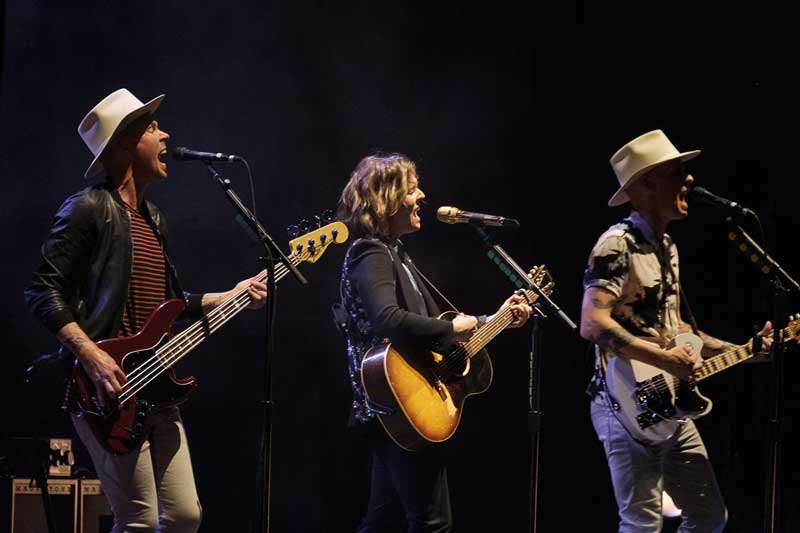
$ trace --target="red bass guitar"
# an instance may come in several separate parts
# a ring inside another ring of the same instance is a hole
[[[183,403],[198,385],[195,377],[177,378],[172,367],[203,341],[249,305],[251,299],[246,288],[229,298],[208,314],[176,335],[171,335],[172,324],[184,309],[184,301],[176,299],[166,301],[153,311],[140,331],[132,336],[102,340],[96,344],[113,358],[126,374],[127,380],[120,394],[113,400],[97,398],[95,386],[81,365],[76,359],[67,390],[64,408],[86,419],[98,440],[106,449],[115,454],[125,454],[137,448],[146,436],[147,416],[153,410]],[[335,222],[291,240],[289,260],[296,265],[303,262],[316,262],[330,244],[346,242],[349,230],[340,222]],[[282,263],[275,268],[275,281],[280,280],[290,272]],[[264,273],[257,278],[262,283],[268,276]]]

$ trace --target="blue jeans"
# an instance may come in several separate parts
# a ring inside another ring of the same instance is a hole
[[[662,526],[662,491],[669,493],[678,508],[682,510],[680,532],[721,532],[725,526],[727,513],[705,446],[693,421],[689,420],[680,426],[674,435],[662,443],[645,446],[634,440],[617,419],[605,393],[601,390],[591,402],[591,417],[596,432],[605,450],[620,516],[619,533],[658,533]]]
[[[451,510],[445,465],[438,446],[433,445],[416,452],[409,452],[396,445],[377,422],[372,422],[369,437],[372,450],[372,463],[370,496],[367,512],[358,530],[359,533],[399,531],[399,512],[404,512],[409,532],[446,532],[452,529]]]

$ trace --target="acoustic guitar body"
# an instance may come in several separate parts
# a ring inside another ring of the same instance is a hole
[[[362,380],[368,400],[373,408],[386,414],[378,415],[379,421],[389,435],[400,447],[412,451],[417,450],[429,443],[445,441],[453,435],[458,427],[466,397],[484,392],[491,384],[493,371],[491,361],[487,352],[482,350],[471,357],[459,356],[458,346],[450,346],[442,350],[445,355],[428,350],[410,349],[389,343],[376,345],[365,354],[361,368]],[[440,315],[440,319],[451,320],[457,313],[449,312]]]

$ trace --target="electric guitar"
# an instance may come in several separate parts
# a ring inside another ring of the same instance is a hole
[[[712,401],[701,394],[697,388],[698,382],[753,357],[752,340],[745,344],[704,360],[701,367],[691,381],[684,381],[663,370],[643,362],[611,354],[607,355],[605,378],[607,391],[616,402],[612,410],[617,418],[633,438],[645,444],[655,444],[670,438],[687,417],[695,419],[706,415],[712,408]],[[704,342],[693,333],[678,334],[665,349],[687,344],[692,346],[694,353],[700,354]],[[793,316],[787,327],[780,331],[782,341],[800,340],[800,318]]]
[[[374,346],[365,354],[361,367],[361,376],[368,402],[381,413],[377,417],[388,434],[401,448],[414,451],[431,442],[441,442],[450,438],[458,427],[466,398],[486,391],[490,386],[493,372],[490,358],[484,347],[513,322],[511,310],[506,308],[495,315],[473,334],[469,341],[461,344],[448,346],[441,354],[433,351],[416,349],[408,349],[389,343]],[[531,270],[528,276],[547,294],[553,291],[554,281],[543,265]],[[531,304],[539,297],[533,290],[522,290]],[[458,313],[449,310],[438,317],[451,321]]]
[[[86,419],[99,442],[109,451],[115,454],[125,454],[137,448],[145,437],[147,415],[154,410],[183,403],[198,385],[194,377],[177,378],[172,367],[192,350],[250,304],[251,298],[246,287],[230,297],[202,318],[176,335],[171,335],[172,324],[185,308],[184,301],[177,299],[167,300],[153,311],[140,331],[134,335],[98,341],[97,345],[111,356],[126,374],[127,381],[115,399],[97,399],[95,385],[76,358],[68,385],[63,408]],[[331,243],[344,243],[348,237],[347,227],[340,222],[334,222],[290,241],[291,252],[287,258],[295,265],[305,262],[315,263]],[[284,278],[290,271],[284,264],[275,267],[275,281]],[[255,278],[261,283],[267,280],[267,272]]]

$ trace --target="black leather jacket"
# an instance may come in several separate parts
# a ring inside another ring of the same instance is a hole
[[[55,216],[48,235],[41,249],[42,261],[35,271],[25,294],[30,311],[54,334],[69,322],[77,322],[90,338],[97,340],[114,337],[119,333],[131,275],[132,251],[129,214],[117,191],[106,182],[85,188],[68,198],[61,206]],[[143,213],[156,229],[164,250],[167,267],[167,294],[169,298],[183,298],[188,306],[183,315],[201,316],[200,295],[184,294],[178,283],[175,270],[168,258],[165,221],[158,209],[152,203],[145,201]]]

